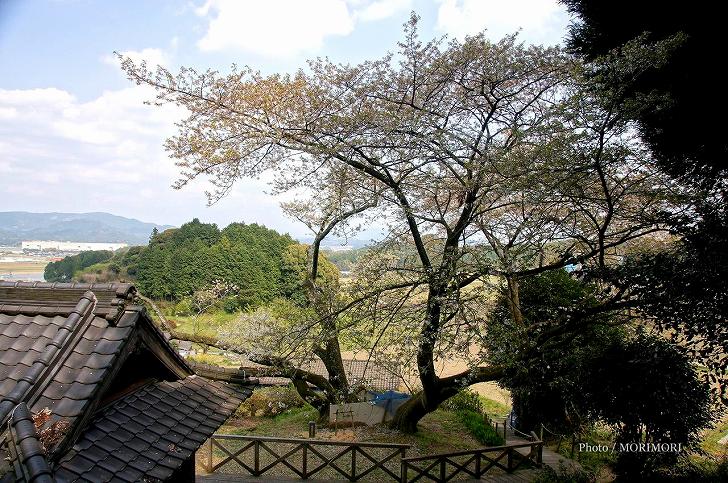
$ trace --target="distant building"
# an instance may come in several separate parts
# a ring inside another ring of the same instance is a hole
[[[90,242],[74,242],[52,241],[45,241],[34,240],[30,241],[22,241],[21,246],[24,251],[52,251],[75,252],[98,250],[105,250],[114,251],[129,246],[125,243],[112,243],[104,242],[100,243]]]

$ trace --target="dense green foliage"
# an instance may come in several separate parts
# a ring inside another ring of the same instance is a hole
[[[283,235],[256,224],[233,223],[221,231],[213,224],[205,224],[196,219],[179,228],[152,235],[149,245],[139,256],[137,274],[138,288],[145,294],[154,298],[180,299],[216,281],[224,281],[237,286],[236,295],[240,306],[256,306],[272,299],[281,293],[281,267],[285,250],[295,242],[287,235]]]
[[[299,306],[303,307],[308,305],[309,301],[305,289],[308,277],[307,258],[307,245],[293,244],[285,249],[282,254],[280,273],[280,295],[292,301]],[[329,292],[335,292],[338,286],[339,272],[336,266],[325,258],[323,254],[319,254],[319,263],[316,283],[319,289]]]
[[[699,380],[693,367],[685,355],[663,338],[653,337],[640,333],[635,337],[620,344],[612,344],[587,369],[593,383],[588,388],[589,403],[598,418],[619,428],[616,443],[652,442],[675,442],[683,444],[687,448],[696,448],[699,441],[700,431],[711,423],[709,390],[706,384]],[[658,468],[675,465],[680,454],[669,452],[644,453],[634,452],[621,452],[618,457],[616,469],[618,473],[639,479],[651,474]]]
[[[673,232],[681,236],[680,242],[670,251],[640,257],[625,266],[616,276],[621,283],[636,286],[643,312],[659,320],[662,329],[677,334],[699,362],[711,369],[712,386],[728,404],[726,372],[723,358],[728,342],[728,285],[724,282],[728,276],[728,203],[728,143],[723,133],[723,118],[728,98],[722,94],[722,80],[704,74],[705,69],[720,53],[719,48],[723,44],[722,17],[717,14],[718,3],[702,1],[688,9],[660,8],[660,2],[562,0],[577,17],[572,25],[569,43],[572,50],[590,62],[596,89],[603,97],[616,99],[620,115],[637,122],[643,139],[648,143],[662,170],[674,178],[676,182],[688,188],[686,200],[690,207],[685,213],[670,213],[669,222]],[[660,46],[670,44],[667,52],[654,58]],[[686,118],[699,121],[685,124]]]
[[[480,396],[475,392],[467,388],[460,391],[455,395],[451,397],[441,404],[440,407],[447,410],[456,411],[465,410],[478,413],[484,413],[483,403]]]
[[[691,358],[709,369],[704,374],[724,403],[728,404],[728,388],[724,355],[728,346],[728,286],[725,282],[728,271],[728,224],[717,221],[708,228],[702,230],[701,226],[712,223],[708,219],[668,250],[657,253],[647,253],[631,257],[610,275],[631,287],[631,291],[639,301],[641,311],[652,317],[660,330],[671,333],[682,342]]]
[[[511,367],[505,383],[511,390],[519,427],[526,431],[536,430],[542,421],[554,431],[571,433],[580,427],[585,398],[583,389],[589,382],[583,368],[588,361],[598,356],[602,349],[621,336],[621,330],[590,323],[589,319],[583,320],[584,328],[566,344],[562,338],[547,346],[530,345],[523,328],[513,322],[503,293],[488,327],[489,335],[489,352],[494,363],[505,364]],[[563,323],[562,316],[568,309],[587,308],[596,303],[592,293],[594,288],[577,280],[562,270],[524,279],[520,286],[521,310],[527,326],[541,322],[550,325]],[[528,363],[520,362],[524,356],[528,358]]]
[[[481,413],[465,409],[457,411],[457,417],[473,436],[477,440],[481,443],[488,446],[498,446],[504,444],[502,436],[497,433],[487,418]]]
[[[676,176],[699,179],[702,185],[727,176],[725,160],[728,155],[728,143],[723,132],[723,114],[728,107],[728,100],[722,94],[723,88],[721,79],[704,75],[705,70],[720,53],[719,46],[723,45],[722,18],[718,13],[718,3],[701,0],[685,9],[661,8],[664,3],[654,1],[636,2],[625,0],[614,0],[610,2],[596,2],[588,0],[562,0],[578,18],[572,25],[569,45],[574,51],[590,61],[615,52],[622,57],[628,57],[627,50],[621,50],[626,43],[641,36],[640,42],[648,48],[655,42],[659,42],[679,34],[683,38],[665,62],[643,71],[636,65],[637,71],[623,70],[611,80],[625,89],[625,113],[639,122],[643,136],[667,171]],[[686,118],[700,120],[694,123],[685,123]]]
[[[104,250],[86,251],[72,256],[68,256],[59,261],[49,263],[44,270],[44,277],[47,282],[62,282],[71,281],[76,272],[98,263],[110,260],[113,256],[113,252]]]
[[[534,429],[542,422],[553,431],[569,434],[600,420],[611,425],[617,430],[617,443],[681,443],[685,449],[696,446],[700,431],[711,423],[709,387],[699,378],[686,353],[660,336],[611,327],[605,319],[589,325],[575,337],[561,339],[557,344],[530,348],[533,354],[532,362],[524,365],[513,359],[509,375],[503,382],[511,389],[519,426],[526,431]],[[593,288],[561,271],[522,280],[520,293],[524,316],[528,324],[558,321],[558,314],[589,305]],[[501,301],[497,315],[491,323],[492,333],[497,339],[494,343],[495,360],[509,365],[508,355],[523,349],[518,328],[509,319],[505,301]],[[674,464],[679,455],[675,453],[636,453],[624,452],[619,454],[617,469],[623,475],[642,477],[662,467]],[[502,351],[501,347],[510,343],[514,350]]]
[[[728,144],[722,130],[726,100],[719,81],[701,74],[722,46],[721,17],[714,14],[716,4],[702,1],[688,9],[663,9],[655,2],[592,2],[585,0],[563,0],[578,17],[571,29],[570,47],[593,65],[597,89],[608,97],[619,92],[621,114],[637,122],[644,140],[648,143],[663,171],[688,188],[690,209],[669,219],[672,230],[681,239],[668,250],[637,255],[607,275],[636,294],[642,313],[652,317],[659,332],[673,333],[685,350],[679,351],[663,341],[642,337],[603,352],[612,364],[594,373],[605,382],[593,396],[601,399],[617,389],[617,380],[627,387],[601,417],[632,420],[620,438],[644,424],[648,436],[694,440],[694,426],[703,426],[706,419],[705,386],[695,381],[695,374],[685,355],[709,369],[704,373],[725,404],[728,400],[724,355],[728,344],[728,286],[725,282],[728,272],[728,211],[727,168]],[[726,464],[708,470],[687,465],[654,471],[655,461],[628,455],[619,459],[618,472],[635,474],[640,481],[726,481]],[[674,42],[670,54],[647,68],[638,58],[664,42]],[[701,120],[686,127],[685,119]]]
[[[89,283],[106,283],[119,281],[126,282],[135,280],[138,260],[141,253],[145,247],[139,246],[134,246],[117,250],[109,260],[91,265],[74,273],[73,279],[80,282]]]
[[[114,252],[85,252],[48,265],[45,278],[50,281],[76,280],[86,282],[133,281],[142,294],[160,300],[165,299],[175,302],[174,316],[196,315],[194,297],[220,283],[230,288],[229,293],[221,294],[214,308],[232,312],[255,307],[272,302],[277,297],[289,300],[300,307],[307,304],[306,282],[307,278],[307,246],[296,243],[291,237],[255,224],[233,223],[220,231],[216,225],[203,223],[196,219],[177,229],[170,229],[161,233],[153,230],[148,246],[136,246]],[[339,270],[321,254],[319,260],[318,287],[334,291],[338,286]]]

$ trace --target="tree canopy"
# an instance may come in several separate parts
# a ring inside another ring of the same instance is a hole
[[[255,224],[232,223],[221,231],[213,224],[205,224],[196,219],[177,228],[153,235],[148,246],[139,255],[136,270],[138,289],[149,297],[180,299],[217,281],[225,281],[238,287],[236,297],[241,305],[254,307],[281,295],[283,289],[281,272],[284,254],[293,241],[288,235],[281,235],[274,231]]]
[[[356,65],[339,65],[320,58],[294,74],[264,76],[249,68],[234,67],[230,74],[184,68],[176,76],[161,66],[154,71],[123,57],[122,65],[131,80],[157,88],[157,103],[176,103],[190,113],[165,145],[182,170],[178,188],[198,177],[207,177],[213,186],[211,202],[227,194],[237,180],[271,170],[275,175],[274,189],[297,195],[283,208],[317,234],[308,255],[309,299],[316,308],[323,336],[320,354],[332,375],[341,359],[337,335],[359,319],[369,321],[373,353],[387,333],[413,337],[397,348],[412,352],[422,389],[398,410],[394,425],[413,431],[419,419],[467,384],[503,378],[505,366],[489,364],[484,351],[460,351],[469,362],[469,369],[447,377],[437,374],[436,361],[454,350],[482,344],[484,320],[488,312],[487,286],[504,286],[515,324],[524,325],[518,285],[523,278],[573,265],[585,273],[605,271],[622,262],[625,248],[664,229],[665,213],[680,213],[676,190],[659,171],[632,123],[609,105],[604,95],[596,94],[582,65],[560,49],[522,45],[513,35],[493,44],[482,34],[460,40],[419,41],[416,15],[412,15],[397,53]],[[350,234],[366,223],[376,223],[388,233],[363,264],[360,283],[352,284],[346,297],[325,296],[316,281],[320,240],[331,234]],[[598,314],[626,310],[635,303],[628,288],[608,281],[596,283],[594,303],[523,331],[539,345],[566,333],[579,333],[603,319]],[[522,353],[524,364],[533,355]]]
[[[671,176],[673,183],[684,185],[683,201],[689,208],[670,215],[666,223],[679,239],[670,249],[633,256],[615,275],[633,288],[644,314],[652,318],[662,332],[669,332],[678,344],[689,347],[693,356],[712,370],[707,374],[725,402],[728,353],[728,285],[724,282],[728,276],[728,179],[728,144],[723,133],[723,113],[727,106],[719,77],[707,73],[719,46],[723,45],[721,22],[714,3],[701,1],[687,9],[662,8],[660,2],[593,2],[582,0],[563,0],[576,17],[571,29],[569,48],[588,61],[597,94],[614,100],[615,111],[634,121],[654,156],[660,169]]]
[[[110,260],[114,254],[112,251],[104,250],[98,250],[96,251],[85,251],[78,254],[65,257],[61,260],[48,263],[44,270],[44,279],[49,282],[67,282],[72,280],[75,273],[98,263]]]
[[[625,0],[606,2],[595,2],[587,0],[562,0],[577,18],[572,24],[569,41],[569,48],[590,61],[612,54],[623,56],[629,51],[624,47],[637,38],[644,49],[652,49],[656,43],[672,38],[679,40],[664,62],[641,71],[624,70],[619,79],[612,79],[625,85],[625,97],[633,100],[630,116],[638,120],[642,134],[664,168],[675,177],[683,177],[697,181],[704,186],[709,186],[727,176],[728,142],[723,134],[723,113],[728,107],[728,102],[722,93],[722,79],[709,73],[718,46],[724,44],[718,5],[704,0],[696,2],[686,9],[664,8],[664,3],[655,0],[636,3]]]

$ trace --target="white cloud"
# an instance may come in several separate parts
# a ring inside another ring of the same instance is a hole
[[[7,120],[15,118],[17,115],[17,111],[18,110],[13,107],[3,107],[5,108],[0,108],[0,120]]]
[[[362,5],[361,8],[355,10],[355,15],[357,19],[364,21],[373,21],[385,19],[404,11],[410,10],[412,6],[412,0],[377,0],[367,4]]]
[[[72,102],[73,97],[69,92],[54,88],[46,88],[44,89],[8,90],[0,89],[0,106],[6,107],[11,106],[17,107],[22,106],[28,108],[35,108],[39,106],[46,106],[50,104],[57,106],[66,106]]]
[[[229,198],[208,209],[204,192],[209,186],[201,180],[178,192],[169,186],[179,176],[179,170],[164,150],[163,141],[176,132],[175,122],[184,117],[184,111],[173,106],[155,107],[144,105],[142,101],[152,98],[151,89],[141,86],[132,86],[121,90],[109,91],[87,102],[82,102],[66,91],[54,88],[17,90],[0,90],[0,113],[13,112],[13,118],[0,117],[0,210],[57,211],[103,211],[161,223],[180,224],[195,217],[216,222],[223,226],[233,220],[262,223],[282,231],[302,232],[302,229],[283,217],[275,198],[263,194],[267,184],[256,180],[242,180]]]
[[[353,21],[346,2],[342,0],[273,0],[248,2],[231,0],[211,0],[197,13],[211,17],[205,36],[197,44],[202,51],[216,51],[230,48],[272,56],[283,56],[305,51],[313,51],[319,49],[323,43],[325,37],[348,35],[353,29]]]
[[[131,59],[136,63],[140,63],[144,60],[150,68],[159,65],[164,66],[168,66],[170,61],[170,57],[168,53],[161,49],[157,48],[146,48],[138,51],[132,50],[121,51],[120,54]],[[101,61],[111,65],[118,66],[119,62],[117,56],[109,54],[104,56]],[[171,45],[173,49],[177,47],[178,41],[177,37],[174,37],[171,42]]]
[[[460,39],[487,29],[486,35],[493,40],[497,40],[520,29],[519,38],[527,42],[553,45],[561,42],[568,22],[568,17],[565,7],[556,0],[437,0],[440,4],[438,11],[436,29]]]
[[[411,8],[412,0],[265,0],[208,0],[205,4],[195,10],[197,14],[209,20],[205,34],[197,43],[200,50],[208,52],[230,49],[244,51],[266,56],[285,57],[304,52],[314,52],[320,49],[327,38],[346,36],[352,32],[357,21],[377,21]]]

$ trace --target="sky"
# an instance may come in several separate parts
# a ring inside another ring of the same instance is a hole
[[[171,106],[160,108],[143,104],[153,97],[147,87],[134,85],[125,78],[113,53],[118,52],[175,70],[181,66],[228,71],[231,64],[248,65],[264,73],[291,72],[305,65],[306,59],[322,56],[337,62],[353,63],[377,58],[394,49],[411,10],[419,13],[421,38],[428,39],[445,35],[458,38],[485,30],[493,41],[518,30],[523,42],[554,45],[563,41],[570,17],[556,0],[146,0],[102,1],[86,0],[0,0],[0,211],[67,212],[103,211],[144,221],[178,226],[195,217],[224,226],[234,221],[257,223],[300,237],[308,235],[304,226],[283,216],[276,198],[269,195],[266,180],[245,180],[238,183],[227,198],[208,208],[203,180],[177,191],[171,188],[179,171],[162,147],[165,139],[173,134],[183,113]]]

